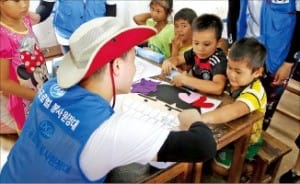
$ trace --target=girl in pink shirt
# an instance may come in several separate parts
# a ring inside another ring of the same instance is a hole
[[[30,19],[26,16],[29,8],[29,0],[5,0],[0,2],[0,79],[1,101],[1,127],[5,127],[8,129],[1,129],[1,133],[12,133],[15,129],[18,133],[22,129],[28,112],[30,103],[33,99],[36,93],[43,83],[48,80],[48,72],[46,66],[45,59],[38,45],[38,42],[32,30]]]

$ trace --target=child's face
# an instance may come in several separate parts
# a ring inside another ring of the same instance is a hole
[[[206,59],[212,55],[216,50],[220,43],[219,43],[220,41],[216,39],[216,34],[214,29],[206,29],[208,30],[197,31],[193,31],[192,36],[192,40],[193,50],[197,56],[201,59]]]
[[[164,8],[165,7],[160,6],[159,4],[153,3],[150,8],[151,17],[152,17],[155,22],[167,21],[165,20],[167,20],[167,16],[168,16]]]
[[[247,65],[248,63],[249,62],[245,59],[241,61],[233,61],[233,60],[229,58],[227,64],[227,68],[226,73],[227,71],[227,76],[231,86],[236,88],[250,84],[253,80],[257,78],[262,74],[262,70],[258,69],[259,70],[254,71]]]
[[[182,42],[187,42],[192,40],[192,28],[190,23],[186,20],[182,19],[177,19],[179,20],[176,20],[174,24],[175,26],[175,36],[179,38]]]
[[[26,16],[28,12],[29,6],[29,0],[7,0],[5,1],[1,0],[0,3],[1,17],[6,17],[14,19],[20,19]]]

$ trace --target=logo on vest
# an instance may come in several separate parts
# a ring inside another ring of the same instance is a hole
[[[50,95],[55,98],[59,98],[63,96],[66,92],[65,90],[61,88],[56,84],[55,84],[51,86],[50,89]]]
[[[47,121],[42,121],[39,126],[39,129],[42,136],[47,139],[51,138],[53,135],[55,130],[54,126],[51,122]]]

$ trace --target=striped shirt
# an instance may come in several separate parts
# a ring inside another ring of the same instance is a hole
[[[259,80],[255,80],[255,81],[242,90],[242,91],[236,99],[236,100],[244,102],[249,108],[251,113],[252,112],[256,110],[260,112],[265,113],[266,109],[267,99],[266,93],[262,84]],[[250,140],[250,144],[254,144],[258,141],[260,137],[262,132],[262,128],[263,118],[262,118],[253,124],[252,133]]]

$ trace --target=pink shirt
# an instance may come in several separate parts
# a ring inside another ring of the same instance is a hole
[[[38,45],[38,41],[33,32],[29,18],[25,16],[24,23],[27,28],[27,31],[19,32],[1,22],[0,23],[0,58],[3,59],[10,60],[9,71],[9,75],[10,79],[18,83],[23,86],[30,88],[36,91],[41,87],[43,83],[47,81],[49,77],[48,72],[46,66],[45,59]],[[8,110],[17,123],[18,130],[22,130],[24,124],[26,115],[28,112],[30,102],[21,98],[17,97],[13,95],[9,95]]]

